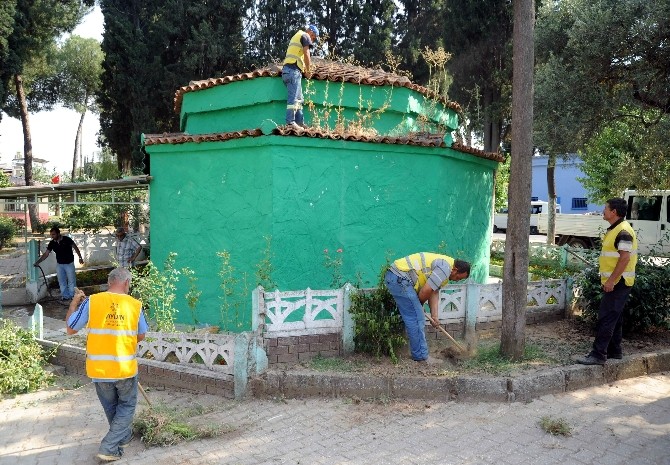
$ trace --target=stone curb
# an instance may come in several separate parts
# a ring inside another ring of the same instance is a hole
[[[248,394],[255,398],[357,397],[363,399],[376,398],[417,399],[435,401],[527,402],[545,395],[568,392],[621,380],[670,370],[670,350],[654,353],[630,355],[621,360],[612,360],[603,366],[569,365],[516,376],[489,378],[467,377],[388,377],[317,372],[305,370],[272,370],[250,380]]]

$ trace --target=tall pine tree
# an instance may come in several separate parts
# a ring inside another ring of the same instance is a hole
[[[181,0],[100,0],[106,26],[102,45],[105,56],[102,87],[98,100],[101,111],[101,129],[106,142],[118,156],[119,168],[124,172],[144,169],[140,141],[140,133],[172,132],[179,130],[178,117],[172,109],[175,90],[191,81],[241,72],[250,67],[245,58],[245,38],[243,34],[243,18],[248,6],[246,1],[226,0],[215,0],[204,2],[193,2]]]

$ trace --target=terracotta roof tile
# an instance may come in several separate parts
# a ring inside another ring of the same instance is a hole
[[[422,94],[430,98],[435,98],[449,108],[460,113],[461,109],[460,104],[448,100],[436,94],[425,87],[412,83],[407,77],[387,72],[380,69],[372,69],[345,63],[314,58],[312,62],[312,79],[333,81],[378,86],[406,87]],[[229,83],[263,77],[273,77],[280,76],[282,65],[277,62],[266,67],[250,72],[198,81],[193,81],[177,90],[174,100],[174,109],[176,113],[180,113],[184,93],[191,92]]]
[[[307,137],[373,143],[381,143],[393,145],[406,145],[430,147],[447,147],[441,135],[428,133],[415,133],[404,136],[372,136],[349,133],[337,133],[314,128],[295,128],[284,126],[278,126],[271,132],[276,135]],[[258,137],[263,135],[261,129],[234,132],[193,135],[182,133],[145,134],[145,145],[174,144],[224,141],[247,137]],[[450,148],[479,157],[500,162],[504,161],[503,156],[497,153],[492,153],[463,145],[455,142]]]
[[[460,143],[454,142],[451,148],[458,151],[471,154],[480,157],[499,162],[504,162],[505,160],[504,156],[497,152],[486,152],[482,150],[469,146],[464,145]]]
[[[257,137],[263,135],[260,129],[253,129],[233,132],[221,133],[199,134],[192,135],[183,133],[146,134],[144,141],[145,145],[174,144],[180,144],[190,142],[200,143],[201,142],[209,142],[224,141],[248,137]]]

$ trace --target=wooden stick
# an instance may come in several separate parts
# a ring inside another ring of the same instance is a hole
[[[465,352],[465,350],[448,332],[440,325],[436,326],[456,345],[461,352]],[[429,321],[434,325],[435,323],[431,316],[429,314],[425,313],[424,313]]]
[[[147,395],[144,389],[138,380],[138,387],[141,393],[146,401],[151,408],[152,406],[152,404]]]

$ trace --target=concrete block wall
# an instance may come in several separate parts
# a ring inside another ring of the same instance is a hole
[[[138,362],[139,379],[143,386],[149,386],[157,388],[168,388],[188,392],[213,394],[226,398],[235,399],[234,376],[211,370],[177,364],[141,359]],[[55,350],[49,362],[53,364],[65,367],[66,374],[86,375],[85,364],[86,356],[83,348],[43,340],[39,342],[48,350]]]
[[[268,368],[280,368],[301,362],[310,360],[319,355],[325,357],[342,355],[342,346],[340,333],[334,333],[299,336],[275,337],[266,337],[264,340],[265,350],[268,356]]]

